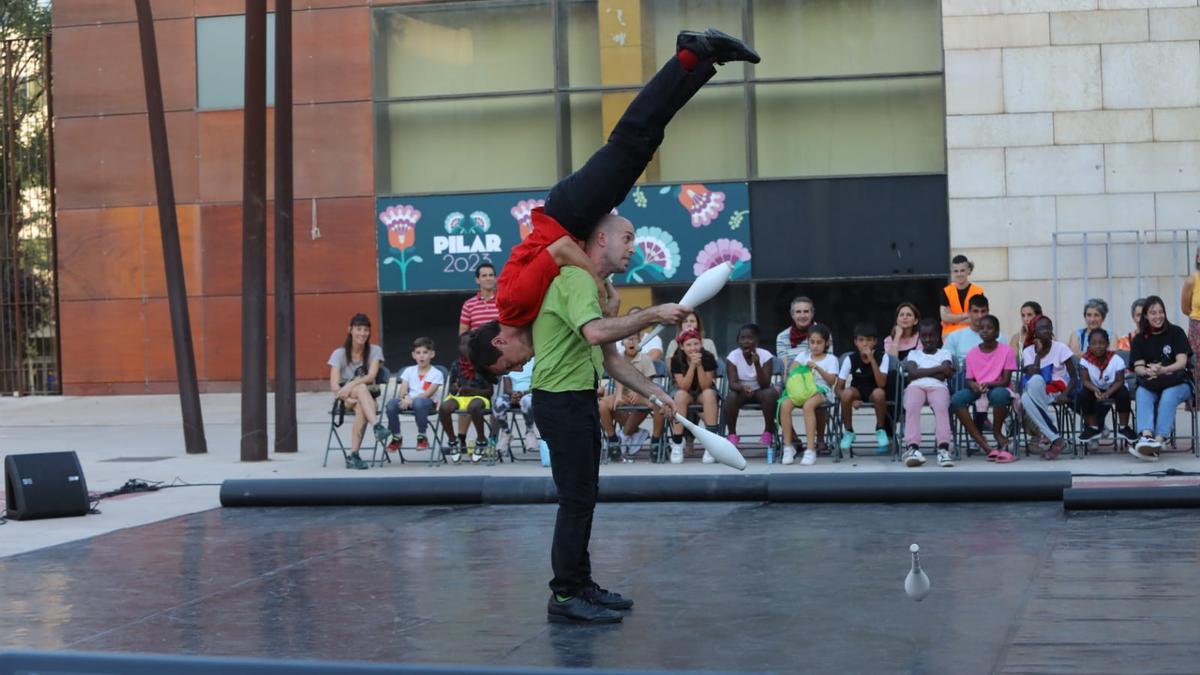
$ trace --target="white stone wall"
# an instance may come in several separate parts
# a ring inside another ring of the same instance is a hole
[[[1082,325],[1082,304],[1087,297],[1104,297],[1111,305],[1110,324],[1122,333],[1129,331],[1128,306],[1139,292],[1163,295],[1173,320],[1181,320],[1178,293],[1192,257],[1180,232],[1172,246],[1170,230],[1190,228],[1193,250],[1200,230],[1200,8],[1195,0],[942,0],[945,59],[947,156],[951,247],[976,261],[974,280],[984,286],[1007,335],[1016,325],[1018,306],[1027,299],[1039,300],[1063,333]],[[1057,251],[1052,245],[1054,233],[1089,232],[1086,266],[1082,235],[1061,235]],[[1112,245],[1105,246],[1105,233],[1111,233]],[[1058,291],[1052,281],[1057,263]]]

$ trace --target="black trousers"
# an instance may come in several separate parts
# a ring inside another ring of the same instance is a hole
[[[599,219],[623,201],[647,166],[663,140],[665,127],[673,117],[717,71],[710,62],[701,63],[692,71],[685,70],[676,57],[672,57],[643,87],[616,124],[606,143],[578,170],[557,183],[549,193],[544,206],[546,214],[558,221],[566,230],[578,239],[586,240]]]
[[[533,389],[533,413],[543,441],[548,444],[553,478],[557,491],[559,505],[551,549],[551,562],[554,576],[549,585],[554,592],[563,595],[575,595],[593,584],[588,549],[598,488],[598,478],[601,455],[601,426],[595,390],[568,392],[551,392]]]
[[[1080,411],[1086,418],[1096,414],[1099,410],[1099,405],[1095,395],[1091,390],[1084,388],[1080,393],[1077,400],[1077,404]],[[1129,392],[1125,387],[1121,387],[1110,397],[1119,413],[1127,413],[1131,411],[1131,396]]]

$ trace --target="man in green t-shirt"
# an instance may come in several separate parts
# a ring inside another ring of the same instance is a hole
[[[596,389],[602,371],[648,399],[656,396],[668,417],[674,413],[672,399],[615,350],[615,342],[654,323],[678,324],[692,309],[678,304],[658,305],[624,317],[605,317],[600,307],[598,290],[589,272],[566,266],[550,285],[532,329],[533,349],[537,356],[532,379],[533,412],[537,426],[548,446],[559,505],[551,552],[554,575],[550,585],[553,592],[548,604],[549,620],[594,623],[621,621],[623,615],[615,610],[632,608],[632,600],[602,588],[592,579],[588,547],[597,495],[601,447],[601,427]],[[594,268],[603,277],[626,270],[633,251],[634,232],[632,224],[622,216],[610,215],[603,218],[584,247]],[[607,291],[611,313],[615,314],[619,299],[610,282]]]

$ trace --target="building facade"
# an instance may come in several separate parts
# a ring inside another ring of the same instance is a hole
[[[1176,295],[1200,201],[1200,10],[1195,3],[1091,0],[822,0],[555,0],[399,3],[359,0],[295,0],[297,375],[317,387],[354,311],[371,314],[391,362],[404,364],[412,337],[432,333],[445,356],[452,352],[458,307],[472,286],[472,268],[486,258],[499,264],[522,233],[521,209],[589,157],[643,82],[672,54],[677,29],[710,26],[748,37],[765,58],[760,66],[727,65],[675,119],[641,186],[621,207],[647,243],[641,273],[620,280],[635,301],[674,297],[720,248],[744,263],[734,285],[703,311],[712,336],[724,347],[743,321],[757,320],[767,333],[783,327],[789,299],[800,292],[817,299],[819,317],[847,339],[852,321],[870,318],[886,329],[896,303],[907,298],[933,314],[951,251],[971,255],[997,315],[1011,324],[1023,299],[1038,299],[1069,325],[1086,295],[1110,296],[1118,309],[1140,291]],[[133,4],[96,0],[54,4],[54,96],[62,378],[65,393],[174,391],[175,384]],[[153,2],[198,368],[204,391],[235,390],[240,377],[241,3],[233,0],[165,0]],[[651,241],[674,253],[652,265]]]

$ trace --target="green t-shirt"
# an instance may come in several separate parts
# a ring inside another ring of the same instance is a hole
[[[602,318],[597,289],[591,275],[577,267],[565,266],[550,284],[532,328],[533,345],[536,358],[532,381],[533,388],[553,392],[583,391],[593,389],[597,378],[603,369],[603,358],[600,346],[591,346],[582,334],[581,328],[590,321]]]

